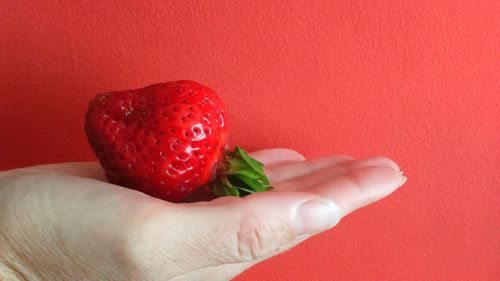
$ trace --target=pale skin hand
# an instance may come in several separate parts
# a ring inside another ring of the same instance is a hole
[[[377,157],[355,160],[346,156],[333,156],[307,161],[295,151],[283,149],[269,149],[256,152],[251,155],[265,164],[267,174],[276,190],[241,198],[225,197],[206,202],[174,204],[150,197],[139,192],[105,183],[101,168],[95,163],[74,163],[47,165],[0,172],[0,280],[220,280],[229,280],[255,264],[291,248],[308,238],[337,224],[342,217],[357,209],[372,203],[390,194],[406,181],[396,164],[387,158]]]

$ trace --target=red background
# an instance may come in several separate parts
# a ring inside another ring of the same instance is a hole
[[[293,250],[263,263],[243,274],[238,280],[500,280],[499,181],[498,55],[498,1],[296,1],[147,1],[68,1],[0,0],[0,170],[41,163],[94,159],[83,133],[83,117],[87,103],[97,92],[141,87],[156,82],[180,79],[192,79],[210,86],[223,97],[230,117],[231,141],[250,149],[281,146],[294,148],[311,157],[332,153],[345,153],[360,156],[380,154],[395,158],[409,177],[407,185],[391,197],[346,218],[337,228],[314,238]]]

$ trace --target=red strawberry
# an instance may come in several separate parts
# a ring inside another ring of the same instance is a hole
[[[139,190],[147,194],[170,201],[178,202],[193,192],[198,187],[205,185],[213,180],[212,187],[216,195],[244,195],[268,189],[268,182],[262,170],[262,164],[252,159],[241,149],[237,147],[234,152],[224,154],[227,131],[222,102],[211,89],[191,81],[176,81],[156,84],[137,90],[100,94],[90,102],[86,117],[85,129],[88,139],[110,182],[116,184]],[[216,174],[220,177],[215,180]]]

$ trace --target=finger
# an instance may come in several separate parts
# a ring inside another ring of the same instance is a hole
[[[273,187],[278,191],[283,190],[298,190],[310,187],[329,179],[332,179],[347,173],[350,171],[366,167],[379,166],[387,167],[399,172],[399,166],[393,161],[385,157],[371,157],[352,161],[344,160],[339,160],[339,163],[323,169],[319,169],[302,177],[297,177],[291,180],[273,183]],[[308,169],[312,169],[304,166],[297,169],[298,173],[304,172]],[[285,167],[283,173],[287,173]],[[296,165],[298,164],[290,164],[290,166]],[[308,162],[300,163],[301,164],[305,164]],[[273,171],[271,175],[275,174]]]
[[[306,175],[310,173],[343,163],[347,162],[353,159],[351,156],[338,155],[329,156],[307,161],[296,162],[288,163],[284,163],[266,167],[265,172],[269,179],[272,183],[284,181],[292,179]]]
[[[306,190],[307,191],[329,199],[336,203],[344,216],[355,210],[377,201],[385,197],[393,192],[404,183],[408,179],[395,169],[382,166],[377,167],[366,167],[350,171],[342,176],[328,180]]]
[[[205,263],[201,266],[210,266],[221,264],[247,262],[254,261],[274,255],[284,250],[283,246],[295,241],[299,235],[307,233],[318,233],[335,225],[340,220],[340,210],[333,202],[311,193],[293,192],[267,192],[255,194],[244,198],[229,197],[216,199],[208,204],[190,204],[177,213],[187,233],[198,233],[197,237],[188,237],[192,241],[179,242],[188,245],[194,245],[205,248],[200,258]]]
[[[266,166],[269,166],[289,162],[304,161],[305,157],[296,151],[290,149],[278,148],[274,148],[272,149],[266,149],[257,151],[250,153],[250,156],[255,159],[262,163]]]
[[[193,252],[198,252],[197,259],[189,264],[190,269],[234,263],[242,263],[258,261],[277,254],[297,244],[300,240],[330,228],[338,223],[342,216],[354,210],[387,196],[404,182],[404,177],[392,168],[384,167],[369,167],[351,171],[335,180],[331,180],[311,188],[307,192],[291,191],[258,193],[242,198],[231,197],[219,198],[207,203],[202,203],[169,205],[165,212],[165,219],[160,219],[156,223],[148,222],[149,228],[155,230],[151,245],[147,248],[141,247],[141,252],[155,251],[160,256],[169,256],[171,250],[159,237],[170,237],[168,241],[175,241],[179,245],[184,245],[175,256],[191,256]],[[143,234],[139,233],[141,241],[145,239]]]

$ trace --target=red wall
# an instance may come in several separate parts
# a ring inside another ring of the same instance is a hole
[[[0,170],[39,163],[94,160],[82,130],[86,102],[98,92],[139,87],[150,83],[184,78],[198,81],[213,87],[225,100],[230,119],[232,141],[250,149],[280,146],[295,148],[310,157],[331,153],[346,153],[358,156],[381,154],[395,158],[409,177],[407,185],[390,198],[347,217],[337,228],[312,239],[292,251],[267,261],[243,274],[240,280],[500,280],[499,144],[498,27],[498,1],[330,1],[222,1],[68,1],[0,0]]]

